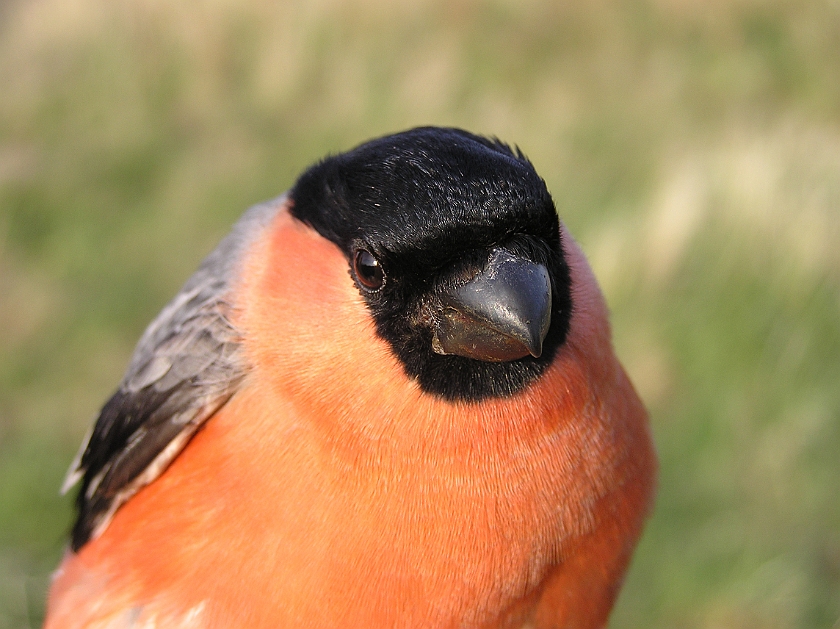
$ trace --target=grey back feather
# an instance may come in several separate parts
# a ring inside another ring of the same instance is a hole
[[[229,318],[235,306],[229,300],[238,278],[239,266],[249,246],[285,204],[286,195],[249,209],[183,287],[146,329],[136,347],[127,370],[117,390],[105,405],[69,470],[63,492],[80,480],[82,484],[77,500],[78,516],[72,532],[72,545],[75,551],[105,529],[118,508],[141,488],[156,479],[180,452],[202,424],[233,396],[248,372],[242,353],[240,336]]]

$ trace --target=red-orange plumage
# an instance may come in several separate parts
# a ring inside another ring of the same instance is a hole
[[[642,405],[612,352],[604,304],[586,262],[568,234],[564,234],[573,274],[575,309],[567,347],[540,383],[511,398],[474,403],[451,403],[423,395],[378,338],[337,248],[283,211],[249,254],[234,304],[253,370],[245,387],[203,429],[163,475],[122,507],[103,535],[66,559],[54,581],[47,629],[116,625],[132,617],[137,626],[264,627],[455,627],[469,608],[464,627],[520,627],[537,602],[533,623],[540,627],[597,627],[604,624],[651,498],[655,464]],[[242,567],[233,573],[219,569],[234,558]],[[312,334],[300,334],[303,320]]]
[[[644,409],[613,352],[605,305],[584,256],[565,229],[561,235],[571,271],[574,309],[566,344],[537,383],[510,397],[455,403],[422,392],[377,333],[340,249],[282,209],[249,248],[231,298],[234,326],[240,330],[250,370],[241,389],[197,434],[163,474],[122,506],[102,534],[66,557],[54,579],[45,628],[118,627],[354,627],[599,627],[604,626],[652,498],[656,465]]]

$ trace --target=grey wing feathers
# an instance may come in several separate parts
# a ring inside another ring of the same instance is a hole
[[[286,197],[250,209],[146,330],[138,343],[126,373],[118,389],[101,410],[99,417],[72,466],[65,482],[65,490],[81,479],[82,485],[77,499],[78,517],[72,532],[72,545],[75,551],[104,530],[116,510],[138,490],[158,477],[185,446],[196,430],[236,392],[247,372],[242,353],[239,334],[230,321],[233,306],[228,302],[241,258],[248,245],[284,204]]]

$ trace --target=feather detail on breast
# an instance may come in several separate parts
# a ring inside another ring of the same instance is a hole
[[[603,320],[604,305],[579,252],[571,254],[578,304],[566,348],[545,376],[544,386],[527,389],[517,398],[464,407],[426,396],[412,384],[373,329],[357,329],[365,307],[341,288],[343,275],[332,263],[339,252],[282,213],[265,239],[255,242],[238,298],[242,306],[235,323],[247,339],[260,339],[259,348],[244,341],[243,351],[252,372],[237,394],[192,441],[163,477],[128,502],[102,536],[70,561],[96,567],[113,575],[101,594],[108,605],[130,591],[132,608],[157,609],[164,595],[180,602],[182,612],[202,605],[204,627],[229,627],[240,615],[249,618],[248,627],[303,626],[444,626],[460,613],[467,626],[480,626],[505,613],[515,627],[539,593],[543,582],[573,551],[573,543],[613,521],[611,496],[649,473],[649,459],[630,455],[644,449],[644,410],[636,403],[622,409],[620,399],[633,394],[609,348],[609,331]],[[319,278],[321,311],[286,303],[290,295],[266,285],[287,286],[300,272],[301,252],[310,251],[308,272]],[[303,316],[323,334],[287,347],[283,357],[261,352]],[[332,388],[323,390],[324,372],[300,367],[312,355],[331,375]],[[365,347],[367,361],[345,361],[342,356],[356,356]],[[353,384],[360,379],[369,385],[361,394]],[[618,526],[637,527],[638,517]]]

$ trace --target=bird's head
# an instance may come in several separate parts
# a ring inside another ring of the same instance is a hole
[[[519,152],[502,143],[454,129],[420,128],[368,142],[346,153],[327,158],[304,172],[291,191],[292,215],[338,246],[345,256],[351,276],[374,319],[378,335],[387,341],[407,373],[426,392],[451,400],[475,401],[491,397],[505,397],[523,389],[545,370],[568,335],[571,312],[570,272],[563,252],[558,217],[547,188],[528,160]]]

